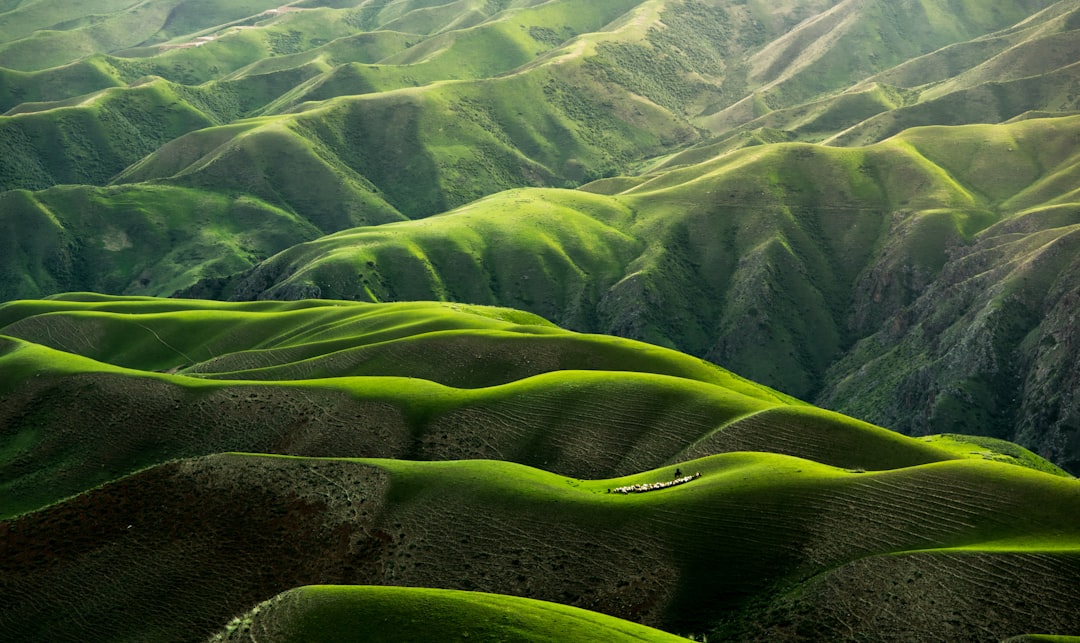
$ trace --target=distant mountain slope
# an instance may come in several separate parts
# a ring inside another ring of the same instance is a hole
[[[55,106],[47,111],[29,112],[0,118],[0,139],[3,143],[3,153],[0,157],[0,184],[4,189],[17,188],[41,189],[60,184],[105,184],[128,166],[178,136],[214,124],[208,116],[186,102],[166,83],[160,80],[124,90],[109,90]]]
[[[1076,6],[1075,2],[1054,3],[1035,1],[1000,3],[960,4],[943,0],[924,2],[869,2],[846,0],[808,20],[754,54],[748,59],[747,82],[754,92],[712,114],[702,116],[701,123],[714,132],[727,130],[760,116],[761,112],[794,107],[848,88],[855,79],[863,80],[915,58],[1026,21],[1051,5],[1057,11]]]
[[[823,93],[804,101],[778,100],[775,89],[759,92],[720,112],[701,116],[695,122],[711,130],[716,135],[684,153],[675,155],[655,167],[670,167],[699,162],[712,155],[753,144],[797,141],[818,142],[840,146],[861,146],[881,141],[913,126],[1006,122],[1031,112],[1046,115],[1065,115],[1080,111],[1077,101],[1078,26],[1080,22],[1080,3],[1058,2],[1010,28],[946,46],[905,61],[882,72],[866,76],[841,91]],[[847,18],[841,31],[846,35],[823,51],[843,65],[843,53],[863,47],[874,38],[859,39]],[[780,83],[781,87],[803,76],[820,82],[822,64],[797,59],[802,71]],[[869,6],[844,3],[848,11],[867,11]],[[850,56],[868,65],[875,55]],[[822,39],[836,37],[831,31]]]
[[[116,187],[60,186],[39,192],[11,191],[0,193],[0,299],[11,299],[27,292],[53,292],[67,289],[168,294],[206,277],[221,277],[247,268],[281,250],[324,234],[326,230],[293,214],[251,196],[214,193],[185,188],[148,184]]]
[[[241,130],[214,131],[170,145],[120,181],[168,180],[210,191],[244,191],[308,219],[327,219],[336,202],[359,222],[385,220],[388,207],[409,218],[429,215],[503,189],[528,185],[563,185],[630,170],[636,163],[744,125],[743,104],[772,111],[836,99],[832,95],[917,56],[976,38],[1032,16],[1037,25],[998,38],[1037,51],[1050,48],[1054,28],[1064,39],[1070,2],[1031,1],[957,10],[934,3],[809,0],[780,6],[731,2],[608,0],[581,5],[567,2],[346,3],[332,8],[303,3],[286,11],[267,11],[255,1],[195,16],[193,3],[157,0],[134,12],[103,6],[99,17],[65,22],[27,36],[24,30],[46,26],[56,7],[38,1],[2,14],[0,67],[23,51],[49,50],[33,57],[39,72],[7,71],[0,104],[9,110],[0,125],[13,143],[0,167],[0,188],[40,189],[68,181],[101,185],[156,148],[198,126],[193,122],[177,123],[174,111],[198,115],[203,124],[226,125],[246,116],[307,112]],[[856,110],[854,122],[844,106],[829,110],[808,137],[816,141],[915,99],[893,95]],[[1028,110],[1075,110],[1069,91],[1051,91],[1063,78],[1040,81],[1046,92],[1017,89],[1018,102],[997,120]],[[114,150],[124,139],[98,104],[121,106],[123,118],[155,133]],[[294,164],[312,168],[304,172],[322,198],[304,198],[285,180]],[[125,97],[128,92],[149,92],[151,86],[168,98],[167,107]],[[286,132],[293,138],[288,154],[268,154]],[[1058,67],[1046,57],[1031,77],[1053,73]],[[113,23],[138,25],[112,40]],[[64,153],[40,158],[40,147],[59,147]],[[940,123],[927,116],[903,120],[915,124]],[[807,124],[773,122],[797,131]],[[975,113],[949,122],[983,120]],[[926,24],[908,33],[899,25]],[[104,98],[85,91],[108,88]]]
[[[145,637],[175,640],[202,640],[258,602],[303,583],[420,586],[483,591],[557,601],[683,633],[760,627],[755,614],[744,619],[729,611],[773,601],[775,622],[821,624],[818,634],[842,632],[880,640],[899,630],[923,640],[947,631],[952,641],[994,640],[1030,631],[1076,631],[1080,489],[1078,482],[995,462],[960,460],[873,473],[850,472],[785,455],[733,453],[683,463],[682,470],[702,476],[674,487],[638,494],[607,493],[623,485],[671,481],[674,466],[613,480],[578,480],[506,463],[484,461],[429,463],[378,460],[300,459],[233,454],[170,462],[121,479],[41,511],[2,523],[5,556],[0,559],[0,624],[15,637],[57,640]],[[908,596],[907,581],[933,590],[914,613],[890,607]],[[787,594],[809,606],[822,595],[829,611],[808,613],[782,603]],[[977,598],[993,605],[994,609],[959,609]],[[826,582],[806,580],[827,573]],[[914,558],[930,561],[912,568]]]
[[[1071,87],[1076,2],[1033,2],[953,11],[937,4],[815,1],[782,4],[609,0],[581,5],[567,2],[304,3],[276,13],[254,2],[201,12],[198,3],[153,1],[134,13],[106,1],[85,16],[59,20],[59,4],[38,0],[0,12],[1,57],[41,47],[67,64],[34,71],[0,70],[0,187],[36,190],[0,195],[0,227],[23,230],[0,259],[0,299],[43,296],[68,290],[163,295],[242,271],[283,248],[341,230],[433,215],[489,194],[520,186],[569,186],[633,170],[649,156],[653,170],[694,165],[750,143],[799,139],[848,144],[872,142],[909,125],[1008,119],[1030,110],[1043,114],[1075,110]],[[718,116],[739,112],[734,102],[754,98],[769,113],[745,123]],[[678,346],[706,355],[710,330],[683,329]],[[608,329],[585,304],[584,312],[557,316],[572,327]],[[190,217],[164,213],[165,193],[181,211],[200,211],[199,224],[213,231],[193,239]],[[828,74],[807,75],[804,59],[790,55],[805,41]],[[478,300],[526,307],[551,316],[550,308],[518,298]],[[98,37],[134,20],[138,25],[116,42]],[[924,33],[901,33],[902,16],[929,25]],[[803,396],[817,387],[805,379],[796,385],[769,380]],[[258,212],[238,226],[228,202]],[[67,40],[94,43],[92,54],[60,45]],[[875,44],[857,36],[880,28],[887,37]],[[859,65],[842,64],[858,41]],[[625,262],[626,248],[599,263]],[[408,292],[411,284],[389,281],[390,290]],[[664,336],[627,330],[634,336],[664,341]],[[92,184],[95,188],[52,187],[58,183]],[[101,227],[102,212],[115,220]]]
[[[788,33],[808,35],[819,21],[843,18],[836,46],[813,51],[832,58],[884,8],[840,2],[819,19],[815,3],[786,5],[764,25],[761,40],[744,38],[761,7],[694,3],[621,3],[613,1],[576,13],[563,2],[490,7],[488,13],[419,33],[410,45],[386,30],[357,41],[356,25],[385,26],[424,8],[409,5],[399,14],[330,9],[259,16],[256,29],[231,30],[203,46],[81,61],[130,86],[57,104],[18,104],[3,125],[78,121],[121,105],[140,104],[148,116],[168,105],[217,124],[172,139],[123,170],[110,187],[62,187],[0,195],[0,224],[13,231],[0,261],[6,299],[74,289],[160,295],[182,292],[205,297],[336,297],[375,300],[439,299],[525,308],[579,330],[616,333],[690,351],[786,391],[911,433],[968,431],[1013,438],[1076,470],[1072,400],[1056,388],[1071,378],[1072,354],[1060,338],[1071,326],[1056,312],[1042,329],[1042,349],[1020,341],[1070,288],[1028,295],[1033,311],[1017,324],[992,322],[995,359],[976,341],[948,349],[909,337],[904,349],[918,356],[898,364],[883,357],[909,327],[916,296],[940,276],[964,280],[970,273],[950,262],[973,243],[998,244],[998,233],[1032,232],[1026,243],[994,246],[1003,262],[1040,248],[1039,235],[1063,233],[1073,198],[1075,118],[1033,118],[1067,111],[1076,2],[1058,2],[1011,27],[1016,11],[963,14],[953,28],[939,21],[927,37],[957,42],[861,79],[849,74],[850,91],[826,93],[711,139],[692,129],[720,89],[732,96],[730,61],[742,56],[773,56],[778,87],[805,76],[780,64]],[[89,143],[52,148],[18,137],[32,153],[2,157],[48,183],[54,173],[86,171],[77,159],[98,156],[92,171],[107,175],[154,143],[135,137],[126,148],[104,129],[116,154]],[[590,184],[602,197],[566,192],[508,192],[422,224],[377,225],[435,213],[514,185],[575,184],[697,140],[704,144],[655,160],[639,176]],[[750,143],[803,138],[840,143],[875,140],[907,124],[943,120],[934,114],[940,101],[950,121],[1021,119],[1002,129],[934,129],[847,151],[765,145],[727,155]],[[465,65],[471,50],[522,46],[531,43],[532,60],[509,72]],[[196,87],[159,79],[135,86],[135,73],[166,70],[173,61],[208,82]],[[300,34],[296,52],[267,58],[264,46],[287,26]],[[946,307],[963,319],[998,306],[986,298]],[[244,53],[214,74],[211,54],[218,45]],[[661,73],[647,65],[672,63],[662,52],[678,49],[687,66]],[[870,359],[877,360],[878,378],[850,378]],[[419,88],[400,74],[432,69]],[[1041,373],[1015,401],[1011,392],[1031,373]],[[995,97],[991,109],[980,111],[972,93]],[[339,38],[320,44],[311,39],[322,27]],[[125,117],[161,132],[155,117]],[[75,127],[62,140],[91,141]],[[1023,158],[1008,150],[1010,137],[1020,140]],[[713,44],[730,54],[722,60],[707,55]],[[292,245],[248,274],[235,275]]]
[[[193,294],[240,298],[330,297],[383,300],[439,299],[518,306],[578,329],[618,334],[686,350],[781,389],[907,432],[974,432],[1017,440],[1075,469],[1078,450],[1070,435],[1075,403],[1059,384],[1073,379],[1071,306],[1075,266],[1068,248],[1075,222],[1080,117],[1026,120],[1007,125],[915,129],[872,147],[844,149],[793,144],[748,148],[691,166],[637,178],[602,181],[575,192],[532,190],[503,193],[426,221],[347,231],[287,250],[236,280],[201,285]]]

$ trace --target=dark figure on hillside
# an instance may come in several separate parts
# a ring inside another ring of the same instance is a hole
[[[674,473],[674,478],[678,478],[681,477],[682,473],[681,474],[681,469],[677,468]]]

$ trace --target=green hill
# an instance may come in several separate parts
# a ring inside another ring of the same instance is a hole
[[[935,0],[930,2],[888,2],[838,3],[767,45],[750,57],[744,71],[747,83],[753,92],[700,117],[702,123],[713,132],[729,130],[773,110],[791,108],[849,88],[855,79],[864,80],[944,48],[977,39],[1040,15],[1041,10],[1058,11],[1066,7],[1076,8],[1074,3],[1033,2],[964,4]]]
[[[1078,117],[1022,120],[1008,125],[915,129],[871,147],[847,149],[793,144],[754,147],[632,180],[601,181],[578,191],[528,190],[501,193],[434,218],[338,233],[285,251],[238,278],[189,290],[197,296],[256,298],[330,297],[373,301],[435,299],[517,306],[580,330],[627,336],[691,352],[782,390],[911,433],[962,432],[1017,440],[1073,468],[1077,444],[1070,442],[1073,402],[1057,393],[1073,357],[1062,338],[1073,332],[1064,315],[1072,289],[1073,254],[1054,249],[1072,239]],[[874,368],[875,377],[851,376]],[[935,341],[948,328],[948,343]]]
[[[214,641],[272,640],[308,642],[360,640],[378,642],[473,640],[493,640],[513,642],[608,641],[614,642],[651,641],[673,643],[687,639],[619,619],[554,603],[475,592],[390,587],[315,586],[292,590],[259,605],[247,615],[232,622]]]
[[[991,458],[1061,474],[1060,470],[1018,447],[946,436],[916,440],[804,404],[685,354],[622,339],[565,332],[534,316],[509,310],[435,303],[374,304],[322,301],[225,304],[215,302],[74,295],[59,299],[8,303],[0,308],[2,390],[6,401],[0,416],[5,455],[0,464],[0,485],[6,492],[0,515],[19,514],[167,459],[234,451],[437,460],[487,458],[513,461],[576,477],[611,477],[722,452],[765,451],[788,454],[851,469],[878,470],[960,458]]]
[[[223,277],[244,269],[292,245],[316,238],[327,231],[293,214],[247,195],[228,195],[185,188],[148,184],[116,187],[60,186],[39,192],[9,191],[0,194],[0,299],[12,299],[30,293],[42,295],[74,289],[166,295],[208,277]]]
[[[14,641],[179,640],[1065,640],[1080,633],[1080,482],[1080,430],[1077,239],[1080,155],[1079,0],[589,0],[144,0],[0,0],[0,633]]]
[[[0,560],[0,624],[18,639],[204,638],[225,628],[242,637],[249,628],[343,628],[372,609],[385,618],[401,618],[401,598],[363,590],[339,590],[346,605],[271,603],[244,617],[252,605],[303,584],[399,585],[476,591],[554,601],[682,633],[754,632],[774,625],[756,612],[767,603],[771,620],[808,578],[873,558],[936,551],[968,550],[997,565],[1033,557],[1056,562],[1027,585],[1004,582],[981,567],[961,565],[939,581],[942,604],[905,625],[919,635],[943,621],[968,581],[988,594],[1037,606],[953,623],[960,638],[983,632],[1070,631],[1076,616],[1038,588],[1050,583],[1073,587],[1080,489],[1074,479],[1016,445],[960,436],[914,439],[812,407],[683,354],[618,338],[570,333],[523,311],[441,303],[368,304],[340,301],[236,303],[74,294],[0,306],[0,490],[4,555]],[[511,599],[474,599],[440,609],[475,627],[504,627],[476,612]],[[545,619],[549,628],[617,627],[599,616]],[[897,583],[907,571],[887,567],[878,575]],[[658,483],[656,491],[625,494],[620,489]],[[830,611],[806,626],[828,631]],[[237,449],[284,455],[214,455]],[[881,626],[866,622],[859,630],[878,637]],[[417,623],[420,632],[437,637],[436,625]],[[95,578],[95,592],[79,590]]]
[[[112,52],[149,44],[163,44],[172,39],[241,22],[263,12],[281,6],[273,0],[243,0],[227,3],[209,1],[179,2],[172,0],[152,0],[133,7],[130,3],[111,0],[96,0],[72,9],[70,5],[59,0],[31,0],[5,9],[0,15],[0,31],[3,35],[3,44],[0,48],[0,66],[23,71],[33,71],[62,65],[94,53]]]
[[[201,16],[142,20],[137,46],[98,39],[106,25],[136,19],[103,4],[97,17],[56,23],[54,5],[37,1],[6,11],[1,32],[15,51],[35,42],[97,41],[92,53],[53,47],[65,65],[32,72],[6,71],[10,154],[2,155],[8,186],[39,187],[71,181],[119,185],[6,194],[0,215],[8,228],[35,232],[11,236],[3,267],[6,300],[78,289],[159,296],[181,291],[200,296],[451,300],[525,308],[578,330],[609,332],[688,350],[790,393],[912,433],[970,431],[1016,439],[1073,468],[1073,402],[1053,392],[1071,376],[1056,314],[1025,344],[1031,321],[992,323],[998,357],[991,365],[974,344],[947,357],[921,339],[904,340],[902,365],[883,357],[914,324],[915,295],[934,282],[968,276],[950,257],[974,253],[1020,227],[1031,241],[993,248],[1002,261],[1024,262],[1072,203],[1070,142],[1076,119],[1028,118],[1073,112],[1075,3],[1066,2],[956,8],[933,3],[789,4],[768,13],[758,4],[609,1],[576,11],[569,3],[416,3],[297,7],[305,10],[267,13],[251,4]],[[525,185],[570,185],[636,169],[634,178],[595,182],[586,189],[614,198],[501,191]],[[881,140],[912,125],[1024,119],[999,130],[944,129]],[[493,192],[469,217],[440,216],[428,226],[370,227],[447,211]],[[823,140],[834,146],[876,143],[846,152],[769,145],[728,156],[748,144]],[[944,308],[961,316],[997,309],[990,295]],[[1063,295],[1036,290],[1024,306],[1050,312]],[[1020,401],[986,403],[1038,371]],[[190,216],[160,211],[173,200],[212,231],[192,237]],[[1018,172],[1005,141],[1009,137],[1028,139]],[[926,145],[943,141],[980,161],[940,155]],[[870,359],[880,376],[843,383]],[[245,276],[229,278],[288,246],[295,246]],[[240,205],[252,214],[238,223],[232,212]],[[1053,206],[1053,217],[1027,216]],[[318,234],[346,231],[309,244]]]
[[[778,599],[794,592],[806,602],[824,594],[841,618],[861,617],[851,628],[871,639],[887,637],[891,624],[872,615],[905,594],[913,557],[942,561],[921,567],[934,591],[916,615],[895,614],[918,639],[949,629],[952,640],[1003,638],[1028,631],[1076,631],[1077,523],[1080,494],[1076,481],[985,460],[952,461],[874,473],[853,473],[786,455],[733,453],[682,463],[683,471],[703,474],[685,484],[641,494],[607,493],[620,485],[671,480],[674,466],[613,480],[579,480],[507,463],[484,461],[430,463],[372,460],[321,460],[228,454],[161,465],[4,524],[6,555],[0,562],[4,628],[22,638],[204,638],[256,603],[301,584],[400,585],[491,592],[560,602],[685,633],[756,626],[756,618],[736,618],[737,610],[774,598],[773,617],[829,621],[830,613],[804,616]],[[822,573],[841,579],[848,564],[863,570],[874,564],[873,601],[859,584],[806,581]],[[994,609],[964,611],[957,608],[981,596]]]
[[[0,117],[0,140],[4,141],[0,164],[0,190],[21,189],[41,189],[63,183],[104,184],[129,165],[176,137],[212,124],[206,115],[184,102],[164,82],[158,81],[125,90],[111,89],[41,111]]]
[[[430,215],[504,189],[528,185],[560,186],[627,171],[643,160],[698,141],[704,135],[728,137],[746,101],[768,105],[767,111],[802,110],[801,125],[774,119],[767,127],[810,128],[813,141],[838,133],[866,142],[850,128],[865,119],[904,109],[922,90],[884,90],[885,99],[834,98],[833,93],[893,71],[912,56],[958,47],[1037,13],[1033,19],[990,39],[1028,50],[1014,66],[996,60],[955,80],[950,94],[942,86],[925,92],[929,98],[945,92],[956,103],[976,78],[1008,66],[1019,79],[1011,106],[997,115],[1000,121],[1028,110],[1075,110],[1067,92],[1058,91],[1068,53],[1034,64],[1032,56],[1067,37],[1069,3],[1037,1],[978,10],[877,2],[858,8],[809,1],[767,12],[756,3],[649,2],[616,0],[589,3],[587,11],[563,0],[543,3],[411,3],[392,8],[362,4],[325,7],[316,2],[273,13],[255,1],[189,15],[191,2],[171,12],[167,2],[148,2],[135,12],[102,5],[99,15],[52,24],[57,9],[49,2],[33,2],[4,13],[0,26],[0,63],[12,84],[2,98],[13,132],[0,187],[38,189],[69,182],[101,184],[144,157],[149,157],[119,181],[170,180],[186,187],[249,194],[312,220],[330,219],[335,203],[372,223],[390,207],[408,218]],[[229,124],[253,115],[280,115],[259,128],[213,131],[161,147],[197,125],[189,121],[178,126],[174,112],[198,115],[200,126]],[[115,105],[120,119],[143,124],[149,135],[130,142],[98,114],[100,104]],[[17,57],[31,50],[38,72],[15,71]],[[908,125],[946,122],[928,117],[896,117]],[[307,187],[301,195],[290,181],[295,166]],[[831,105],[808,119],[802,103]],[[38,158],[42,148],[62,148],[68,156]],[[139,99],[153,87],[165,105]],[[906,33],[899,25],[921,22],[930,28]],[[801,48],[814,54],[794,60],[792,52]],[[949,123],[983,119],[956,115]],[[805,73],[810,59],[821,73]]]

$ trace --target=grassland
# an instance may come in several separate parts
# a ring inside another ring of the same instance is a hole
[[[878,470],[963,458],[994,459],[1061,475],[1062,471],[1019,447],[942,436],[933,441],[914,439],[810,406],[684,354],[623,339],[566,332],[537,317],[511,310],[437,303],[370,304],[324,301],[241,303],[72,295],[57,299],[8,303],[0,307],[3,410],[2,516],[25,512],[168,459],[234,451],[436,460],[485,458],[517,462],[576,477],[611,477],[727,451],[767,451],[802,457],[849,469]]]
[[[255,296],[272,288],[277,296],[449,299],[530,309],[577,329],[614,332],[692,351],[803,397],[815,397],[826,367],[866,329],[844,329],[851,271],[867,267],[861,256],[835,258],[832,243],[806,269],[780,246],[736,243],[709,250],[709,260],[640,249],[652,237],[679,248],[686,231],[663,224],[602,228],[560,209],[553,233],[537,237],[516,224],[505,233],[523,234],[539,261],[509,272],[567,284],[538,290],[483,273],[502,274],[506,258],[490,256],[473,234],[431,250],[471,275],[451,284],[420,250],[385,247],[376,228],[351,237],[366,256],[403,267],[356,287],[357,266],[323,266],[313,246],[298,246],[239,288],[217,280],[245,270],[275,252],[323,234],[430,216],[518,186],[568,186],[637,170],[655,186],[661,170],[699,168],[743,146],[784,141],[828,141],[834,145],[871,144],[912,125],[1008,120],[1028,114],[1061,115],[1077,108],[1064,87],[1071,81],[1076,8],[1067,2],[1031,2],[947,9],[940,3],[873,3],[834,9],[825,1],[779,5],[608,0],[581,9],[577,3],[304,3],[303,10],[269,13],[256,1],[194,14],[153,1],[134,14],[104,3],[94,15],[56,23],[56,4],[40,0],[4,10],[0,38],[12,52],[49,47],[43,70],[1,70],[0,187],[36,191],[11,195],[3,217],[35,233],[5,256],[6,300],[78,289],[163,296],[209,279],[192,294]],[[694,300],[722,298],[736,263],[809,274],[782,288],[783,296],[812,311],[805,320],[783,320],[771,337],[753,337],[764,349],[722,345],[735,320],[768,307],[754,292],[701,313],[683,312]],[[772,179],[757,195],[742,194],[730,216],[744,217],[762,199],[767,212],[819,208],[834,191],[870,185],[848,167],[822,176],[788,160],[794,149],[780,147],[751,167]],[[910,270],[935,272],[949,241],[950,215],[943,211],[910,227],[928,246]],[[138,249],[145,230],[157,231],[145,259],[131,251],[86,252],[72,239],[93,238],[88,247],[116,245],[98,235],[101,211],[121,213],[119,230]],[[192,241],[188,217],[160,212],[165,185],[185,211],[209,200],[213,233]],[[709,194],[658,193],[640,207],[687,216],[682,198],[717,203]],[[954,206],[952,180],[933,168],[918,167],[937,175],[920,179],[942,211]],[[230,223],[224,204],[239,202],[258,211],[259,240]],[[851,206],[903,212],[905,200],[879,192],[903,185],[878,185],[879,195]],[[893,162],[873,154],[860,168],[885,184]],[[135,46],[99,37],[114,27],[139,22],[124,35]],[[685,301],[670,301],[669,281],[688,282]],[[281,277],[276,266],[308,260],[298,276]],[[538,216],[519,195],[500,206]],[[816,276],[828,262],[845,264],[836,278]],[[986,213],[1001,199],[967,205]],[[763,113],[740,121],[746,103]],[[341,258],[344,237],[327,239]],[[92,184],[94,188],[51,188],[58,183]],[[64,39],[97,45],[65,49]],[[717,266],[719,248],[735,251]],[[813,199],[798,192],[817,183]],[[903,25],[927,23],[925,33]],[[811,58],[792,57],[801,46]]]
[[[500,461],[425,462],[286,458],[234,454],[169,463],[129,476],[60,504],[5,523],[9,555],[2,562],[7,630],[44,638],[116,638],[134,634],[177,639],[218,630],[257,602],[301,584],[400,585],[489,592],[555,601],[684,633],[710,632],[720,619],[759,600],[820,587],[806,578],[849,566],[927,557],[941,563],[920,566],[935,584],[936,605],[926,603],[916,618],[897,615],[920,638],[947,622],[955,640],[976,640],[988,633],[1001,638],[1028,631],[1075,631],[1078,487],[1076,481],[984,460],[958,460],[872,473],[850,472],[790,456],[734,452],[680,464],[703,475],[692,483],[629,497],[604,491],[620,484],[669,479],[674,466],[609,480],[580,480]],[[863,577],[878,594],[865,608],[860,592],[837,590],[827,604],[863,617],[852,631],[873,639],[887,636],[889,624],[872,622],[874,611],[907,594],[902,587],[911,569],[886,564]],[[975,595],[987,598],[996,610],[953,611]],[[104,617],[84,620],[58,608],[73,601]],[[106,568],[111,571],[89,597],[76,589]],[[393,618],[402,608],[390,606],[383,618]],[[1019,583],[1008,569],[1023,569]],[[726,625],[754,625],[750,619]],[[271,566],[246,563],[270,560]]]
[[[1072,462],[1071,419],[1074,403],[1050,383],[1019,384],[1041,370],[1027,366],[1042,353],[1055,362],[1055,377],[1071,378],[1061,334],[1071,333],[1064,313],[1072,287],[1057,280],[1074,269],[1068,248],[1074,230],[1077,116],[990,125],[912,129],[884,142],[855,149],[784,143],[736,150],[698,163],[626,179],[601,180],[580,190],[521,190],[505,192],[425,220],[345,231],[287,250],[239,278],[192,288],[190,295],[237,299],[323,297],[376,301],[435,299],[511,306],[529,310],[573,329],[622,335],[688,351],[783,391],[917,434],[958,431],[1019,440],[1062,463]],[[1032,408],[1052,408],[1045,420],[1024,419]],[[933,344],[941,329],[949,328],[949,343]],[[1020,386],[1030,398],[1004,402]],[[879,368],[875,378],[852,375]],[[1029,357],[1019,361],[1008,357],[1018,350]],[[976,341],[973,326],[987,331]],[[1061,310],[1045,318],[1035,311]]]
[[[735,632],[767,635],[794,595],[813,602],[825,586],[836,610],[865,586],[808,578],[902,555],[947,561],[937,589],[941,605],[904,624],[915,633],[932,631],[971,583],[1000,603],[1038,606],[966,617],[951,625],[961,638],[983,632],[1070,631],[1076,614],[1042,586],[1074,586],[1080,488],[1072,477],[1017,445],[955,435],[917,440],[807,405],[682,353],[618,338],[570,333],[528,312],[439,302],[379,304],[324,300],[231,303],[74,293],[0,305],[0,487],[4,556],[0,558],[0,624],[21,639],[202,638],[214,634],[336,632],[378,612],[380,619],[404,619],[430,638],[444,630],[409,611],[434,601],[445,626],[521,631],[520,636],[631,636],[635,626],[556,608],[539,632],[533,603],[506,617],[508,598],[385,589],[296,590],[244,614],[259,602],[307,584],[427,587],[526,597],[582,608],[679,633]],[[872,575],[878,605],[895,599],[888,588],[911,571],[886,565]],[[1052,560],[1019,587],[1002,582],[997,567]],[[672,480],[679,471],[701,475],[684,484],[643,494],[611,494],[613,488]],[[885,632],[863,611],[857,630],[875,638]],[[806,626],[834,632],[831,611]],[[400,641],[410,630],[379,628]],[[981,563],[966,566],[957,551]]]
[[[137,13],[103,5],[97,15],[55,23],[57,7],[36,1],[5,12],[0,23],[1,131],[10,131],[0,166],[0,189],[42,189],[61,183],[164,181],[219,192],[243,192],[311,220],[327,222],[343,209],[355,223],[427,216],[507,188],[534,185],[561,186],[628,171],[643,161],[713,136],[737,147],[766,129],[786,131],[786,137],[817,141],[835,135],[852,144],[874,142],[909,125],[1004,120],[1032,110],[1060,113],[1076,109],[1074,96],[1056,88],[1071,77],[1070,55],[1055,44],[1069,42],[1071,5],[1037,0],[953,11],[935,3],[876,3],[828,11],[827,1],[792,3],[766,10],[756,3],[647,2],[620,0],[588,3],[588,9],[563,1],[520,5],[481,2],[317,5],[271,14],[256,0],[192,14],[163,1],[145,3]],[[972,51],[948,79],[924,80],[953,47]],[[1000,109],[979,110],[969,94],[993,91]],[[740,117],[747,101],[768,105],[764,122]],[[1015,83],[1008,100],[983,81],[1003,75]],[[275,116],[257,126],[217,129],[251,116]],[[931,28],[904,33],[901,25],[922,21]],[[792,57],[800,47],[813,53],[808,59]],[[841,24],[829,37],[817,32]],[[1033,12],[1035,19],[1008,29]],[[1053,49],[1052,60],[1036,53]],[[971,103],[962,115],[954,106]]]
[[[1054,462],[1080,472],[1077,292],[1077,2],[1064,1],[452,0],[214,1],[0,0],[0,554],[0,631],[17,641],[363,638],[367,640],[673,640],[677,635],[726,640],[980,640],[1080,634],[1080,486]],[[910,437],[799,401],[789,393],[920,437]],[[638,483],[664,487],[647,493],[608,493]],[[242,301],[158,299],[170,294]]]
[[[0,229],[6,231],[0,244],[0,297],[10,299],[32,292],[40,296],[66,290],[168,294],[206,278],[223,277],[244,270],[294,244],[315,239],[325,232],[314,223],[253,197],[166,186],[142,185],[95,188],[88,186],[60,186],[39,192],[17,191],[0,192]]]

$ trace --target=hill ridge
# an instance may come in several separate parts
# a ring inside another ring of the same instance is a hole
[[[961,460],[875,474],[851,473],[780,455],[731,453],[684,464],[704,476],[686,485],[630,496],[603,492],[623,482],[670,476],[671,467],[628,478],[593,481],[568,479],[502,462],[411,463],[400,461],[319,460],[228,454],[160,465],[6,525],[9,545],[19,555],[5,560],[5,586],[51,601],[36,588],[41,570],[32,553],[37,531],[62,528],[65,513],[109,506],[110,519],[96,523],[53,553],[47,577],[54,582],[93,571],[95,552],[116,539],[168,543],[190,531],[169,514],[209,502],[196,514],[226,548],[258,543],[264,556],[298,544],[295,520],[302,514],[308,534],[341,534],[310,550],[276,577],[270,596],[295,586],[296,573],[328,582],[369,584],[373,577],[401,583],[502,591],[538,597],[569,596],[571,602],[685,631],[701,631],[720,602],[734,607],[776,582],[794,589],[816,570],[834,569],[841,560],[858,565],[874,552],[894,554],[952,538],[992,561],[1010,561],[1009,553],[978,550],[972,535],[1023,533],[1031,540],[1021,551],[1056,562],[1039,570],[1040,577],[1069,578],[1076,561],[1074,554],[1040,547],[1038,533],[1052,533],[1068,524],[1067,511],[1054,512],[1026,500],[1032,492],[1068,505],[1078,502],[1076,482],[997,463]],[[158,628],[220,628],[231,615],[205,596],[220,592],[214,584],[173,595],[170,620],[153,601],[139,607]],[[998,632],[1070,622],[1076,614],[1021,584],[1015,589],[1048,609],[1039,616],[1012,608],[981,625]],[[964,503],[920,504],[922,511],[903,514],[903,525],[869,524],[849,503],[880,512],[928,485],[940,493],[964,498]],[[235,506],[275,504],[285,511],[270,530],[214,513],[221,501]],[[250,596],[258,575],[230,563],[230,586],[243,585]],[[131,621],[114,620],[81,626],[83,633],[125,632]],[[6,614],[14,628],[27,628],[34,612],[29,602]],[[146,562],[112,554],[112,563],[127,578]],[[544,576],[525,576],[494,563],[518,557],[523,572],[542,564]],[[202,561],[219,546],[202,539],[187,555]],[[962,618],[955,633],[965,640],[981,630]],[[492,539],[492,528],[507,524],[516,538]],[[816,526],[791,542],[799,527],[788,523],[811,519]],[[571,571],[552,563],[572,554],[577,562]],[[116,600],[116,587],[100,594],[102,608]],[[546,511],[546,520],[511,519],[533,511]],[[40,633],[59,631],[42,619],[33,619]],[[633,584],[620,590],[613,579],[630,576]],[[984,578],[975,566],[960,566],[976,580]],[[812,510],[793,512],[779,497]],[[726,549],[718,553],[713,543],[723,533]],[[618,576],[610,576],[609,563],[619,566]],[[449,546],[457,563],[442,556]],[[147,493],[153,493],[155,507],[147,506]],[[578,580],[583,573],[593,579],[585,585]]]

